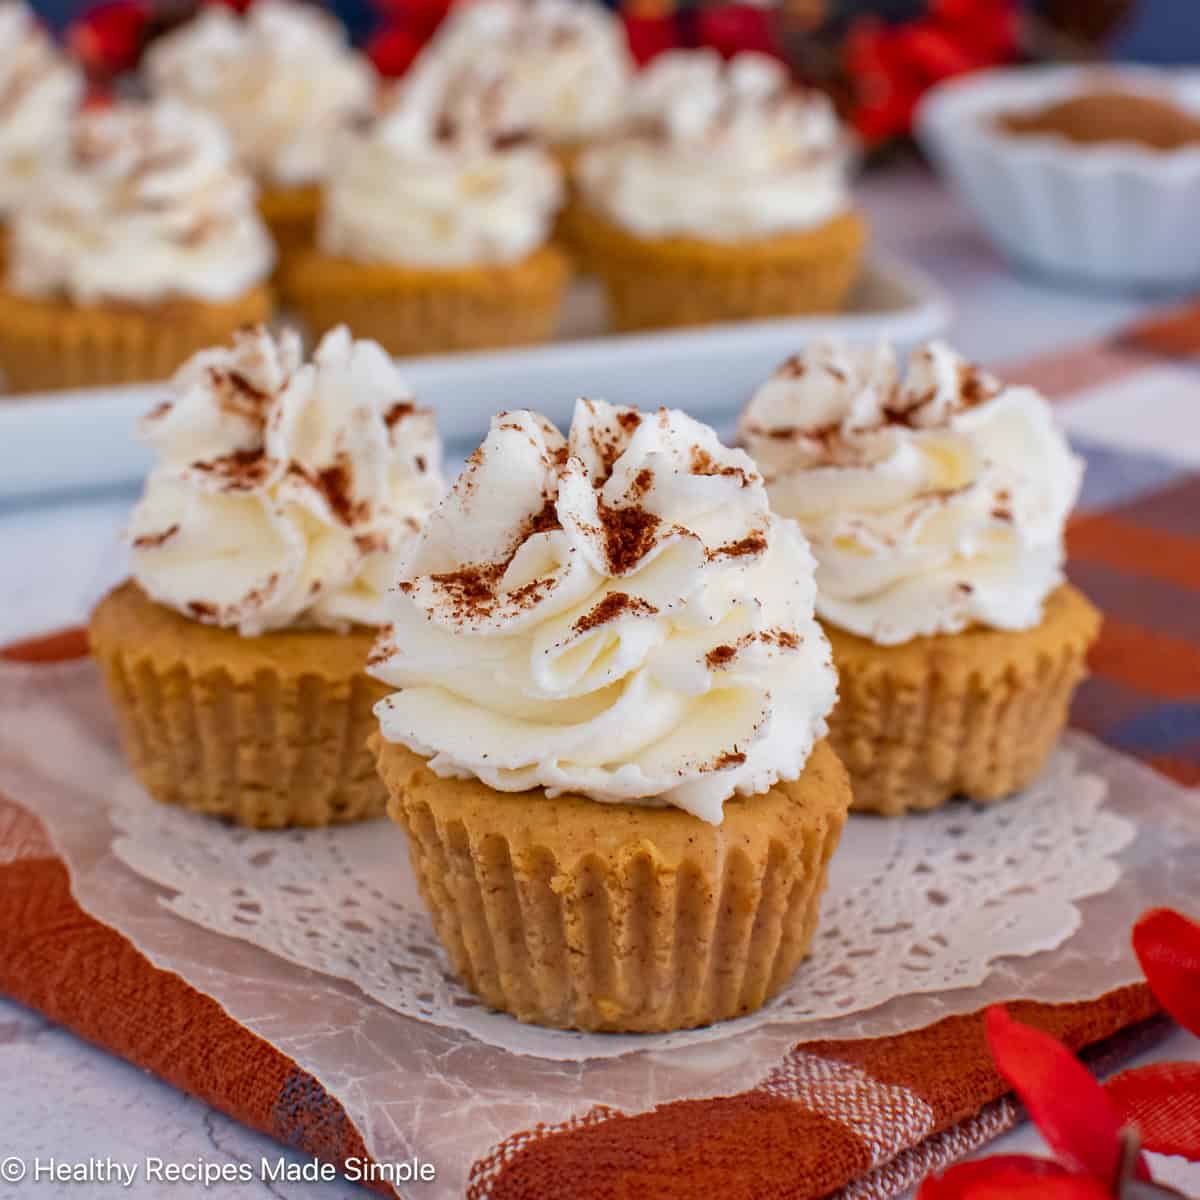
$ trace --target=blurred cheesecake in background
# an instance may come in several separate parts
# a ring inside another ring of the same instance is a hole
[[[325,187],[315,247],[299,252],[284,270],[284,296],[316,336],[342,322],[396,354],[421,354],[542,342],[554,332],[568,272],[567,260],[550,241],[563,194],[561,173],[551,153],[529,137],[528,99],[512,86],[503,65],[486,59],[471,67],[444,60],[403,80],[381,116],[347,137]]]
[[[256,209],[254,184],[237,166],[227,134],[211,117],[167,99],[150,103],[126,102],[81,113],[71,128],[62,160],[47,164],[42,185],[15,211],[9,228],[5,279],[0,290],[0,358],[9,388],[15,391],[88,386],[165,378],[196,350],[229,337],[241,325],[266,320],[272,312],[268,282],[275,250]]]
[[[623,25],[617,15],[596,0],[479,0],[456,5],[416,62],[412,72],[472,69],[484,60],[505,83],[527,115],[529,135],[547,146],[563,171],[566,191],[556,230],[557,240],[583,261],[583,250],[574,234],[577,197],[576,167],[584,149],[620,132],[626,119],[634,68]]]
[[[576,237],[607,289],[614,327],[631,330],[837,311],[843,307],[858,275],[867,227],[850,199],[848,146],[831,104],[823,93],[796,88],[784,66],[769,56],[744,52],[725,62],[714,50],[695,50],[664,53],[641,73],[634,88],[630,120],[625,134],[584,153],[577,167],[582,196]]]
[[[350,46],[340,22],[320,7],[291,0],[258,0],[242,16],[223,4],[206,6],[191,20],[154,42],[145,56],[144,73],[154,94],[176,98],[211,114],[227,128],[240,163],[258,182],[260,209],[278,245],[281,264],[294,249],[311,244],[322,184],[328,174],[337,144],[348,123],[370,115],[377,83],[371,64]]]

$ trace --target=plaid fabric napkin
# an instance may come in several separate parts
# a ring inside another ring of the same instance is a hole
[[[952,1018],[904,1036],[854,1043],[809,1043],[798,1046],[755,1088],[737,1095],[676,1102],[636,1116],[601,1108],[557,1126],[517,1131],[472,1168],[470,1200],[695,1196],[707,1190],[733,1200],[774,1196],[798,1199],[890,1197],[1012,1126],[1019,1114],[989,1060],[979,1016]],[[1200,350],[1199,307],[1131,330],[1105,344],[1082,347],[1003,374],[1036,384],[1052,397],[1089,467],[1081,511],[1070,529],[1071,576],[1106,612],[1106,625],[1073,715],[1076,724],[1186,783],[1200,782],[1200,368],[1186,359]],[[87,917],[72,900],[65,870],[29,813],[0,797],[0,990],[278,1140],[335,1162],[364,1157],[363,1140],[319,1083],[176,976],[158,971],[119,934]],[[1081,1005],[1013,1005],[1016,1014],[1105,1062],[1127,1057],[1162,1029],[1147,989],[1133,986]],[[76,631],[9,650],[10,656],[46,662],[86,653],[82,633]]]
[[[1102,637],[1090,660],[1092,675],[1081,688],[1073,710],[1074,724],[1190,786],[1200,783],[1200,357],[1200,317],[1200,305],[1131,328],[1109,343],[1034,362],[1007,376],[1033,382],[1058,402],[1058,413],[1088,465],[1079,513],[1068,530],[1069,575],[1105,613]]]

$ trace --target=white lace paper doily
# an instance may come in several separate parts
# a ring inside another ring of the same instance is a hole
[[[1135,837],[1132,823],[1102,808],[1107,785],[1097,775],[1079,771],[1074,753],[1060,749],[1035,785],[1011,803],[973,810],[961,805],[904,821],[852,816],[834,859],[813,954],[773,1003],[747,1017],[699,1029],[656,1035],[588,1035],[524,1025],[479,1003],[452,975],[411,874],[403,832],[386,820],[337,828],[278,832],[246,831],[151,802],[130,778],[120,789],[111,816],[119,832],[112,850],[132,870],[176,894],[162,902],[179,915],[208,929],[248,941],[294,963],[349,982],[396,1012],[462,1032],[508,1051],[554,1059],[584,1059],[719,1040],[770,1023],[802,1024],[870,1010],[900,995],[949,991],[981,984],[997,959],[1053,949],[1074,932],[1080,921],[1076,900],[1110,889],[1121,872],[1112,857]]]

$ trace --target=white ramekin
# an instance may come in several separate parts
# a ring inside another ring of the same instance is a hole
[[[924,98],[917,115],[917,133],[922,146],[943,174],[953,182],[998,247],[1019,265],[1065,280],[1113,290],[1180,291],[1200,286],[1200,145],[1161,153],[1133,143],[1076,144],[1056,135],[1010,135],[995,126],[996,115],[1035,109],[1090,88],[1119,86],[1151,89],[1200,115],[1200,71],[1164,71],[1136,68],[1018,67],[979,72],[935,87]]]

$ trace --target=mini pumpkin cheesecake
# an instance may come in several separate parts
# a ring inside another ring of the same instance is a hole
[[[479,0],[456,6],[418,58],[412,72],[473,67],[485,60],[505,79],[530,135],[548,148],[562,170],[566,184],[565,201],[555,229],[555,238],[576,257],[583,249],[578,236],[579,204],[577,167],[583,151],[622,132],[636,72],[622,25],[617,15],[601,4],[574,0]]]
[[[326,188],[315,248],[297,256],[283,275],[286,295],[315,335],[343,320],[399,356],[528,344],[546,340],[555,330],[568,273],[566,258],[549,240],[562,195],[562,177],[550,154],[530,140],[505,100],[509,93],[503,76],[485,62],[473,69],[424,71],[402,82],[389,110],[349,139]]]
[[[775,511],[800,523],[817,559],[817,612],[829,637],[840,678],[840,699],[830,721],[832,743],[852,774],[855,809],[891,815],[938,807],[956,795],[987,803],[1018,792],[1036,776],[1058,739],[1101,621],[1096,609],[1063,578],[1065,523],[1079,491],[1083,463],[1071,453],[1043,398],[1031,388],[1005,385],[937,342],[916,351],[902,380],[890,346],[858,349],[824,343],[785,362],[757,392],[739,422],[741,439],[763,472]]]
[[[331,13],[299,0],[260,0],[241,14],[224,5],[206,5],[190,20],[154,43],[146,55],[145,73],[155,94],[172,97],[212,115],[227,129],[242,167],[253,176],[259,188],[259,209],[277,245],[279,270],[297,250],[313,245],[321,188],[330,171],[347,127],[370,116],[375,103],[376,76],[368,60],[349,46],[345,30]]]
[[[211,118],[169,100],[150,103],[124,102],[78,115],[62,160],[47,164],[41,186],[12,216],[8,232],[4,282],[0,290],[0,360],[10,388],[16,391],[89,386],[166,378],[192,354],[270,316],[273,305],[267,283],[275,251],[256,210],[252,182],[236,168],[227,136]]]
[[[329,335],[306,363],[294,332],[276,339],[261,327],[239,333],[231,345],[202,352],[182,367],[172,382],[172,398],[145,418],[144,433],[161,455],[130,522],[132,578],[101,600],[89,623],[90,646],[104,674],[129,762],[152,798],[252,826],[324,825],[381,815],[386,799],[367,749],[373,706],[385,690],[365,674],[366,657],[384,615],[381,602],[429,509],[440,493],[439,448],[432,414],[417,407],[389,357],[375,344],[353,341],[344,328]]]
[[[771,515],[761,479],[744,453],[721,446],[713,431],[675,410],[650,413],[582,400],[566,437],[534,412],[502,413],[421,536],[391,603],[389,627],[373,651],[370,672],[393,690],[376,708],[381,732],[374,743],[393,818],[406,830],[415,874],[457,975],[487,1003],[530,1023],[600,1031],[662,1031],[701,1025],[753,1011],[784,986],[812,943],[826,874],[851,798],[846,774],[824,737],[837,686],[826,640],[813,616],[813,563],[798,528]]]
[[[620,329],[645,329],[838,311],[845,307],[858,274],[866,240],[866,223],[851,203],[845,142],[831,105],[822,94],[794,89],[783,66],[765,55],[742,52],[726,63],[711,49],[663,53],[646,68],[633,87],[630,124],[623,134],[585,152],[579,163],[580,199],[573,236],[606,286],[613,324]]]

